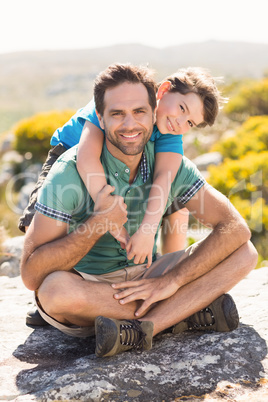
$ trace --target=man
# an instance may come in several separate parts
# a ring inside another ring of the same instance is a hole
[[[153,181],[154,155],[153,144],[148,141],[152,133],[156,103],[155,98],[155,86],[146,69],[117,64],[109,67],[97,77],[94,88],[94,97],[101,126],[105,131],[105,142],[101,159],[109,184],[100,192],[94,205],[76,169],[76,148],[67,151],[52,168],[40,193],[36,208],[37,212],[26,234],[21,266],[21,274],[25,285],[36,293],[36,299],[40,314],[48,322],[69,335],[85,337],[93,334],[95,325],[97,356],[110,356],[132,348],[151,349],[153,335],[169,328],[173,333],[196,327],[227,331],[237,328],[238,320],[236,308],[230,296],[224,294],[243,278],[256,265],[257,253],[250,241],[250,232],[243,219],[223,195],[207,185],[195,166],[185,158],[172,185],[169,204],[174,200],[182,202],[199,221],[213,229],[210,235],[203,241],[186,250],[168,254],[156,259],[148,270],[144,264],[138,265],[126,259],[126,252],[116,240],[107,232],[125,225],[130,235],[136,231],[143,217],[149,192]],[[193,315],[201,309],[200,314]]]

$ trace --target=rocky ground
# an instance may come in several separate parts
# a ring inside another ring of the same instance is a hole
[[[240,401],[263,402],[268,401],[268,366],[267,351],[268,329],[267,315],[268,295],[268,268],[264,267],[254,271],[230,292],[236,301],[240,316],[240,326],[232,333],[185,333],[177,335],[166,334],[155,339],[153,350],[139,354],[129,352],[106,359],[96,358],[94,353],[95,343],[94,338],[80,339],[66,336],[50,326],[36,329],[25,326],[25,314],[33,305],[32,292],[28,291],[23,285],[20,277],[13,274],[0,276],[0,334],[1,344],[0,367],[0,400],[25,401],[105,401],[167,402],[174,401]]]

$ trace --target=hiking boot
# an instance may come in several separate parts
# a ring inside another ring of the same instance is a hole
[[[126,320],[120,320],[106,318],[102,316],[98,316],[95,321],[96,345],[95,353],[97,357],[106,357],[115,355],[131,349],[143,351],[144,350],[150,350],[152,346],[153,323],[150,321]]]
[[[35,326],[45,326],[50,324],[42,318],[38,310],[36,309],[37,310],[32,310],[27,313],[26,318],[26,325]]]
[[[201,310],[175,325],[172,329],[172,333],[177,334],[188,330],[193,331],[207,331],[228,332],[233,330],[237,328],[239,323],[239,318],[237,309],[235,304],[232,298],[229,294],[224,294],[211,303],[209,306]]]

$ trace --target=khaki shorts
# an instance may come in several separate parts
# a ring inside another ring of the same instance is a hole
[[[184,250],[179,251],[172,253],[166,254],[163,256],[158,256],[157,260],[151,265],[149,269],[146,268],[146,264],[136,265],[131,267],[127,267],[114,272],[101,275],[93,275],[75,271],[87,281],[102,282],[111,284],[126,281],[132,281],[141,279],[157,277],[162,275],[173,269],[176,264],[191,254],[198,246],[201,242],[198,242]],[[57,321],[45,313],[38,298],[38,290],[35,293],[35,298],[38,310],[44,320],[64,333],[68,335],[82,338],[95,335],[95,330],[93,326],[83,327],[65,325]]]

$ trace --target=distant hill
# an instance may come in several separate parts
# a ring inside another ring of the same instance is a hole
[[[146,65],[156,70],[156,77],[159,81],[169,74],[181,67],[190,66],[202,66],[208,68],[215,75],[222,75],[226,81],[235,78],[260,78],[268,68],[268,44],[258,44],[230,42],[207,41],[209,42],[187,44],[159,49],[137,44],[120,45],[84,50],[69,50],[13,53],[0,55],[0,132],[9,129],[14,122],[42,110],[63,109],[76,109],[86,104],[92,95],[92,86],[95,76],[108,65],[114,62],[127,62]]]

